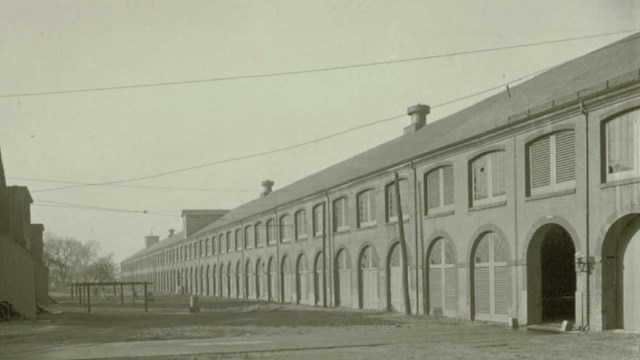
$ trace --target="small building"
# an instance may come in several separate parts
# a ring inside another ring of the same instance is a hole
[[[43,261],[43,224],[31,224],[30,207],[32,199],[27,188],[20,186],[7,186],[2,161],[0,153],[0,306],[18,313],[27,318],[35,318],[37,303],[43,304],[48,302],[48,271]]]

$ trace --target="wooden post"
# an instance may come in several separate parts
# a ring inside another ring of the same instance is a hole
[[[70,287],[70,291],[71,299],[75,298],[74,297],[74,286],[73,283]]]
[[[77,292],[79,296],[78,295],[79,303],[80,304],[84,303],[83,302],[83,290],[81,285],[79,283],[77,286]]]
[[[135,283],[132,283],[132,304],[135,304]]]
[[[148,306],[147,289],[147,282],[145,282],[144,285],[144,302],[145,312],[149,311],[148,310]]]
[[[117,295],[116,286],[114,283],[113,288],[113,295],[115,296]]]
[[[121,282],[120,287],[120,296],[121,304],[124,304],[124,296],[123,289],[123,285]]]
[[[87,305],[88,313],[91,313],[91,300],[90,285],[88,285],[86,286],[87,290]]]
[[[396,200],[398,223],[398,227],[402,259],[402,272],[403,292],[405,311],[406,315],[411,315],[411,307],[409,295],[408,266],[408,260],[406,244],[404,231],[403,216],[401,205],[399,178],[398,172],[395,172],[395,188]]]

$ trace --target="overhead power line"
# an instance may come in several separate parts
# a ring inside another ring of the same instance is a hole
[[[430,60],[442,58],[492,52],[529,47],[570,42],[611,36],[625,34],[638,31],[639,29],[631,29],[622,31],[588,35],[576,37],[511,45],[454,52],[449,53],[399,59],[353,64],[299,70],[253,74],[185,80],[136,84],[102,87],[97,87],[61,90],[41,91],[18,93],[0,94],[0,98],[9,98],[66,94],[133,89],[196,84],[238,80],[268,78],[344,70],[412,62]]]
[[[361,129],[401,118],[406,115],[402,114],[364,124],[322,137],[305,142],[281,148],[218,161],[178,169],[150,175],[125,179],[102,182],[95,182],[59,181],[62,183],[70,183],[71,185],[35,190],[32,193],[44,192],[91,186],[117,186],[128,187],[155,188],[153,187],[126,185],[122,185],[122,183],[151,179],[177,173],[189,171],[216,165],[263,156],[294,149],[322,141]],[[504,83],[467,95],[453,99],[431,106],[432,109],[447,106],[457,102],[465,100],[500,89],[544,72],[561,65],[562,63],[557,65],[551,66],[520,77]],[[20,179],[38,181],[49,181],[44,179],[24,178],[13,178]]]
[[[92,205],[73,203],[54,201],[47,200],[35,199],[35,205],[40,206],[69,208],[83,210],[94,210],[115,212],[126,213],[134,213],[150,215],[172,217],[179,217],[179,215],[171,215],[164,211],[136,210],[106,207]]]

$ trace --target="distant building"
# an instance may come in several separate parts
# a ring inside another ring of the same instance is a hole
[[[473,320],[504,321],[515,319],[521,324],[570,320],[579,328],[595,330],[619,328],[640,330],[640,35],[634,35],[559,66],[434,123],[425,125],[429,107],[419,104],[408,109],[413,121],[400,137],[272,192],[273,182],[264,181],[266,189],[260,197],[229,212],[195,232],[181,232],[146,249],[121,263],[125,279],[155,281],[156,291],[173,292],[179,289],[203,295],[306,304],[403,311],[402,263],[398,243],[399,220],[404,225],[408,247],[409,289],[412,312]],[[403,219],[399,219],[394,189],[394,171],[400,174]]]
[[[30,209],[32,199],[27,188],[20,186],[7,186],[0,154],[0,306],[5,311],[9,309],[27,318],[34,318],[36,313],[36,303],[48,303],[48,271],[43,262],[43,234],[44,228],[42,224],[31,224]]]

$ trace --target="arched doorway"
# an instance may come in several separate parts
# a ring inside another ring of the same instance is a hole
[[[511,290],[512,274],[511,267],[506,263],[510,257],[509,246],[506,240],[494,232],[488,232],[480,236],[475,245],[472,256],[473,294],[473,319],[492,321],[504,321],[508,319],[512,301]]]
[[[359,308],[364,309],[376,309],[379,307],[378,302],[379,298],[378,287],[378,258],[377,254],[372,246],[367,246],[362,251],[358,260],[358,272],[359,294]]]
[[[235,277],[233,273],[233,267],[231,263],[230,262],[227,266],[227,282],[226,280],[227,288],[227,295],[228,299],[233,297],[233,293],[231,292],[235,289],[235,285],[232,283],[235,281],[233,281]]]
[[[296,286],[296,300],[298,304],[303,303],[307,303],[309,298],[308,283],[308,265],[306,256],[304,254],[300,254],[297,260],[296,265],[296,272],[295,276]]]
[[[205,280],[206,288],[205,295],[208,296],[212,295],[210,292],[210,265],[207,265],[206,270],[205,276]]]
[[[315,305],[319,306],[320,305],[324,305],[324,299],[323,301],[324,293],[324,277],[323,252],[318,252],[315,258],[314,265],[314,289]]]
[[[346,249],[342,249],[336,254],[334,267],[335,271],[334,280],[335,278],[335,306],[340,306],[351,307],[351,261]]]
[[[602,290],[603,302],[602,307],[603,327],[607,329],[620,328],[627,330],[640,331],[640,214],[630,214],[619,219],[610,227],[605,238],[602,249]]]
[[[256,288],[255,294],[255,298],[260,301],[266,294],[265,284],[266,282],[264,278],[265,274],[264,263],[260,257],[256,262],[256,272],[255,290]]]
[[[242,296],[242,265],[240,261],[239,260],[236,264],[235,271],[235,297],[239,300]]]
[[[253,277],[253,270],[252,265],[250,260],[247,260],[245,267],[245,299],[249,299],[253,297],[254,295],[254,290],[255,280]]]
[[[268,290],[268,301],[275,301],[276,295],[275,287],[276,285],[276,275],[275,268],[274,259],[273,257],[269,259],[267,270],[267,282],[268,282],[267,286]]]
[[[551,322],[566,320],[575,321],[575,294],[576,290],[575,251],[574,243],[570,235],[562,226],[555,224],[546,224],[537,230],[532,237],[527,252],[527,287],[528,323]]]
[[[199,284],[199,289],[198,294],[200,295],[204,295],[205,293],[205,281],[206,275],[204,265],[201,265],[200,267],[199,276],[199,280],[198,278]]]
[[[212,288],[213,296],[219,296],[217,284],[217,273],[216,268],[217,270],[217,266],[215,263],[212,267],[212,272],[211,276],[212,280]]]
[[[291,302],[291,295],[292,297],[291,289],[292,283],[291,285],[292,279],[291,266],[289,257],[286,255],[282,258],[281,269],[281,278],[280,276],[281,284],[280,283],[281,291],[282,296],[281,301],[285,303]]]
[[[227,281],[226,272],[224,264],[220,264],[219,273],[219,284],[220,288],[219,291],[219,295],[220,297],[224,297],[226,296],[227,286]]]
[[[429,249],[426,263],[428,275],[425,277],[428,282],[428,297],[428,307],[427,312],[432,315],[442,315],[455,317],[457,310],[457,271],[455,263],[455,251],[452,242],[443,238],[439,238],[434,241]]]
[[[396,243],[390,249],[387,260],[387,310],[397,312],[405,312],[405,305],[404,303],[402,273],[404,264],[402,260],[400,243]]]

